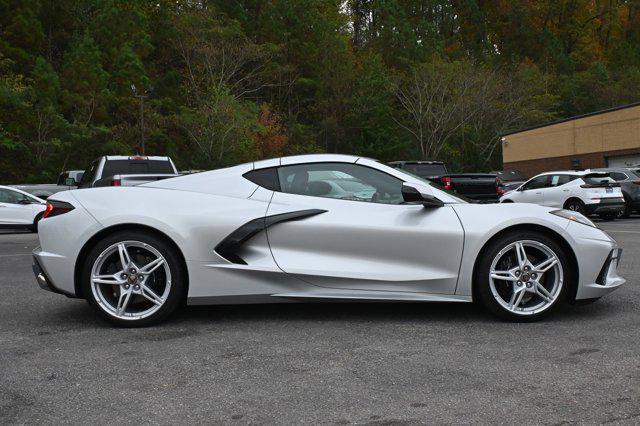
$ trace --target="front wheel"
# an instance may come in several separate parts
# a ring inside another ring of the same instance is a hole
[[[183,303],[186,293],[186,275],[182,262],[175,249],[163,239],[152,234],[136,231],[122,231],[109,236],[98,242],[92,249],[86,259],[82,274],[82,290],[89,304],[104,318],[116,325],[128,327],[146,326],[154,324],[166,318]]]
[[[493,314],[505,320],[520,322],[526,322],[538,320],[549,314],[557,305],[566,298],[567,289],[571,283],[571,268],[567,255],[559,244],[545,235],[535,232],[515,232],[506,235],[490,243],[483,254],[477,269],[474,283],[477,297],[482,305]]]

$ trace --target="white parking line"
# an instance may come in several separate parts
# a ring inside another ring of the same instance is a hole
[[[32,253],[24,253],[20,254],[10,254],[0,255],[0,257],[11,257],[28,256],[32,256]]]

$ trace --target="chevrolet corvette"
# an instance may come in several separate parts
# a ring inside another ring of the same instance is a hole
[[[40,287],[70,297],[86,299],[99,315],[119,326],[147,326],[163,320],[182,305],[298,302],[313,301],[477,302],[499,318],[514,321],[534,321],[567,304],[598,299],[626,282],[616,273],[621,251],[614,240],[580,213],[528,204],[472,204],[417,176],[370,159],[344,155],[320,154],[270,159],[128,187],[105,187],[67,191],[51,196],[39,228],[40,247],[34,250],[34,271]]]

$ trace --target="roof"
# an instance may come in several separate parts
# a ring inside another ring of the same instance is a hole
[[[545,175],[562,174],[568,174],[580,176],[583,176],[588,174],[597,173],[597,171],[588,169],[584,170],[570,170],[550,171],[541,173],[536,176],[540,176]]]
[[[543,124],[537,125],[522,129],[518,130],[511,131],[501,134],[502,138],[503,137],[527,131],[545,127],[554,125],[570,121],[593,116],[612,112],[640,106],[640,102],[636,102],[634,103],[620,106],[608,109],[593,112],[575,116]]]
[[[133,155],[129,156],[117,155],[109,155],[105,156],[107,160],[135,160],[140,159],[145,160],[164,161],[168,161],[170,157],[166,156],[149,156]]]

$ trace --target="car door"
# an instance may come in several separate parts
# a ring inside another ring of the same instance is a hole
[[[525,203],[542,204],[544,199],[543,191],[546,187],[548,180],[548,175],[544,175],[540,176],[536,176],[527,182],[519,189],[517,194],[514,194],[515,201]]]
[[[463,229],[452,207],[426,208],[421,205],[403,204],[401,180],[376,169],[358,164],[337,162],[282,166],[278,168],[280,191],[274,192],[267,213],[267,221],[280,214],[295,212],[313,212],[297,220],[287,221],[267,228],[267,236],[275,261],[282,270],[312,284],[323,287],[357,290],[415,292],[451,294],[455,292],[463,245]],[[327,180],[340,186],[347,194],[341,192],[338,199]]]
[[[543,205],[553,207],[562,208],[567,200],[571,195],[572,191],[571,186],[567,185],[573,178],[567,174],[554,174],[548,176],[547,187],[542,189],[543,195]]]
[[[11,225],[31,224],[34,218],[33,209],[28,197],[20,192],[5,188],[0,188],[0,224]]]

